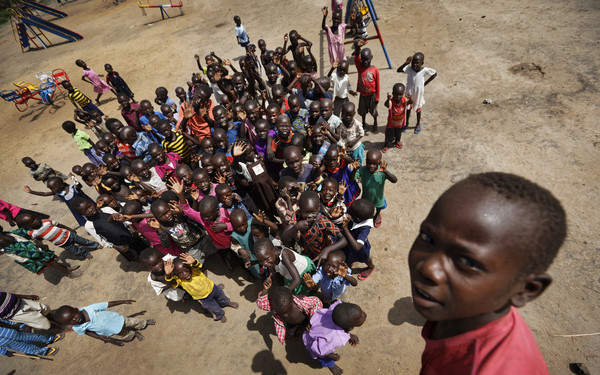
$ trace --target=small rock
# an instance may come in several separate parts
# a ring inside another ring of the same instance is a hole
[[[483,104],[493,104],[493,103],[492,99],[484,99],[483,102]]]
[[[480,17],[482,18],[482,19],[487,17],[484,15]]]

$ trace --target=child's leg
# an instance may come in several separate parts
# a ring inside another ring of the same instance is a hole
[[[397,148],[402,148],[403,146],[401,139],[403,128],[395,128],[394,131],[394,137],[395,141],[394,143]]]
[[[74,278],[78,277],[82,275],[82,272],[80,271],[71,270],[55,261],[54,260],[51,264],[50,262],[50,267],[51,267],[62,273],[64,275],[70,278]]]
[[[377,129],[377,121],[378,113],[377,109],[378,103],[379,102],[375,101],[375,96],[373,95],[371,96],[370,107],[370,112],[373,118],[373,131],[376,131]]]
[[[394,140],[395,128],[392,128],[386,127],[385,133],[384,148],[381,150],[385,149],[387,152],[387,148],[392,147],[394,142]]]
[[[367,124],[366,123],[366,115],[368,111],[367,99],[368,98],[360,94],[359,100],[358,113],[361,116],[362,120],[363,128],[365,128]]]
[[[78,243],[76,237],[74,236],[78,236],[73,233],[71,233],[70,237],[66,243],[61,246],[63,248],[80,259],[80,260],[84,260],[91,256],[87,250],[77,245]],[[97,247],[83,246],[90,249],[94,249]],[[81,237],[80,238],[86,241],[93,242]],[[94,244],[99,245],[94,242]]]
[[[417,122],[415,130],[415,134],[416,134],[420,133],[421,129],[421,124],[420,126],[421,118],[421,113],[422,111],[420,107],[418,110],[417,108],[416,114],[417,118]]]
[[[213,314],[213,319],[216,321],[220,320],[224,318],[225,313],[215,298],[215,296],[218,292],[217,289],[221,289],[215,284],[211,292],[206,298],[197,300],[206,310]]]
[[[239,304],[236,302],[232,302],[230,298],[225,293],[221,287],[217,285],[214,285],[213,293],[214,291],[215,293],[215,300],[218,304],[220,307],[224,307],[229,306],[234,308],[238,308]]]
[[[54,341],[55,336],[51,335],[28,333],[19,331],[15,329],[2,329],[0,332],[0,340],[3,342],[1,346],[8,350],[20,352],[32,355],[46,355],[50,348],[37,346],[33,344],[39,344],[48,345]]]
[[[411,112],[411,109],[407,109],[406,112],[406,119],[405,126],[408,127],[409,125],[410,116]]]

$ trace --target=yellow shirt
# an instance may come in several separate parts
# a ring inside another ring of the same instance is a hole
[[[188,280],[182,280],[175,276],[171,278],[164,278],[168,281],[175,280],[178,286],[180,286],[190,294],[192,298],[196,300],[205,298],[212,292],[214,284],[200,269],[203,264],[196,260],[196,262],[191,265],[192,273],[192,277]]]

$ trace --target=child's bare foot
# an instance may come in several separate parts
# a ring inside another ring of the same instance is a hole
[[[73,267],[68,267],[66,268],[70,271],[74,271],[80,268],[80,266],[78,265]]]
[[[220,321],[222,323],[226,323],[227,321],[227,319],[225,315],[220,319],[217,321]]]
[[[227,306],[231,307],[235,309],[238,309],[239,307],[239,303],[235,302],[231,302],[230,300],[230,302]]]
[[[225,288],[224,284],[218,284],[217,286],[221,288],[221,289],[225,289]]]
[[[74,272],[70,272],[67,276],[72,279],[82,276],[82,272],[80,271],[72,271]]]
[[[147,321],[146,319],[146,324],[149,325],[155,325],[156,323],[157,322],[153,319],[148,319]]]
[[[343,374],[343,369],[336,365],[333,366],[328,369],[335,375],[339,375]]]
[[[138,340],[138,341],[142,341],[144,340],[144,336],[140,333],[136,331],[135,333],[134,331],[135,338],[139,339]]]
[[[340,355],[334,352],[335,353],[330,354],[328,357],[333,360],[335,361],[339,361],[341,357],[340,356]]]

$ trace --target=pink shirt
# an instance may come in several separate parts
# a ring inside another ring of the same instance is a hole
[[[181,158],[179,154],[172,152],[165,153],[168,161],[160,165],[156,164],[154,168],[160,178],[163,179],[164,175],[169,172],[172,172],[172,175],[175,176],[175,170],[181,163]]]
[[[13,205],[2,200],[0,200],[0,219],[7,221],[8,221],[8,213],[10,213],[10,217],[11,215],[13,220],[16,216],[17,216],[21,209],[20,207]]]
[[[229,219],[228,213],[226,209],[221,207],[219,210],[220,216],[217,222],[209,222],[203,219],[200,213],[192,208],[187,204],[181,204],[181,208],[186,216],[202,224],[206,230],[217,249],[229,249],[231,246],[231,234],[233,230],[233,227]],[[215,232],[211,230],[211,226],[217,223],[222,223],[227,225],[226,230],[219,232]]]
[[[215,189],[218,184],[212,184],[211,186],[211,190],[209,194],[205,194],[200,190],[198,189],[199,196],[197,200],[199,202],[207,195],[213,196],[216,197],[216,191]]]
[[[170,254],[176,257],[182,254],[179,247],[175,242],[176,241],[171,241],[171,244],[169,248],[165,248],[165,247],[161,245],[161,242],[156,230],[148,225],[148,218],[146,218],[141,221],[137,223],[132,223],[135,228],[149,241],[151,245],[155,247],[164,255]]]
[[[549,374],[547,367],[528,326],[515,308],[511,307],[510,312],[478,329],[455,336],[438,340],[430,339],[435,327],[435,322],[427,321],[422,331],[422,335],[426,342],[425,348],[422,356],[422,364],[421,375],[440,374],[470,374],[474,375],[505,374]]]

